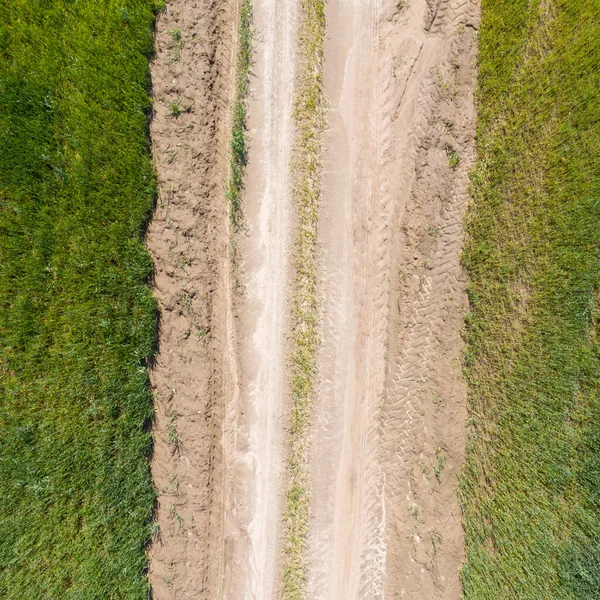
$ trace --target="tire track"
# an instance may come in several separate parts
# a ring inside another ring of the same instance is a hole
[[[464,278],[459,263],[462,234],[460,225],[467,200],[468,172],[472,164],[475,115],[472,95],[475,79],[475,47],[474,30],[477,26],[477,6],[469,1],[437,2],[425,16],[425,25],[420,33],[423,49],[414,73],[421,74],[414,112],[402,102],[398,110],[398,124],[411,122],[412,183],[406,190],[396,217],[398,236],[394,286],[398,291],[398,302],[391,306],[390,351],[387,391],[382,413],[382,462],[386,475],[386,494],[388,566],[387,597],[459,599],[462,595],[458,574],[464,551],[459,507],[455,492],[457,472],[464,455],[465,389],[460,378],[462,318],[467,309]]]
[[[283,3],[272,0],[255,0],[253,8],[255,31],[255,57],[249,114],[250,148],[243,201],[244,229],[237,237],[242,293],[236,307],[236,329],[239,394],[229,410],[227,438],[229,451],[224,547],[223,551],[224,568],[220,599],[268,600],[276,598],[278,557],[285,463],[285,415],[287,411],[287,382],[285,371],[287,316],[287,289],[290,284],[288,269],[291,247],[292,204],[291,199],[291,151],[293,140],[292,102],[295,56],[297,9],[295,2]]]
[[[324,338],[320,361],[321,379],[312,434],[313,492],[309,597],[326,600],[459,597],[458,568],[462,559],[462,529],[454,488],[464,446],[465,392],[459,378],[462,319],[467,305],[460,263],[461,220],[466,201],[467,172],[472,161],[474,64],[477,6],[471,2],[414,0],[405,4],[383,0],[329,1],[330,41],[326,50],[326,90],[331,104],[330,129],[326,144],[321,240],[323,249],[322,316]],[[425,471],[414,475],[421,464]]]

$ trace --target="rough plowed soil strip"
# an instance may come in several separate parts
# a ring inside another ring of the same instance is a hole
[[[312,599],[343,600],[390,598],[460,598],[458,571],[464,554],[459,507],[455,492],[456,476],[464,451],[465,391],[460,379],[461,327],[466,305],[465,284],[459,263],[461,244],[460,222],[467,200],[467,174],[473,158],[475,59],[478,6],[470,0],[352,0],[328,0],[329,41],[326,50],[326,90],[330,103],[330,130],[326,144],[321,235],[323,250],[322,298],[323,344],[320,360],[321,383],[316,403],[312,436],[313,505],[308,596]]]
[[[254,0],[255,52],[251,98],[249,105],[250,150],[243,204],[244,225],[237,239],[241,259],[240,272],[241,295],[237,308],[237,328],[240,393],[238,401],[231,408],[230,459],[225,526],[225,568],[222,599],[272,600],[277,594],[277,566],[285,466],[285,432],[287,397],[285,333],[287,328],[287,294],[292,224],[291,179],[290,159],[293,140],[292,105],[296,34],[296,3]]]
[[[168,0],[165,11],[157,19],[156,56],[151,65],[155,114],[150,124],[160,197],[146,240],[155,262],[155,292],[160,306],[159,354],[151,374],[155,403],[154,450],[151,468],[158,493],[157,522],[159,528],[150,551],[149,577],[155,600],[212,599],[218,585],[221,512],[222,464],[221,433],[229,375],[224,372],[224,357],[227,353],[229,232],[227,206],[222,189],[227,162],[226,149],[236,5],[223,0]],[[183,112],[178,118],[173,115],[173,103],[177,103]]]

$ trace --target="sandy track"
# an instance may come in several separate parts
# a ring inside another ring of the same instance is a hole
[[[322,299],[323,344],[320,360],[321,381],[312,432],[313,514],[308,598],[335,600],[391,598],[460,598],[458,571],[463,556],[460,511],[454,489],[464,447],[465,391],[460,381],[461,326],[466,306],[463,276],[459,264],[461,241],[460,221],[466,204],[467,172],[472,160],[474,125],[473,88],[477,5],[465,0],[399,2],[384,0],[330,0],[328,7],[329,38],[326,53],[326,91],[331,106],[326,147],[321,234],[323,252]]]
[[[270,0],[254,0],[255,52],[254,75],[249,109],[250,149],[243,204],[244,226],[237,238],[240,260],[240,281],[243,291],[236,307],[240,396],[231,409],[231,432],[226,432],[231,466],[225,525],[225,568],[222,597],[234,599],[270,600],[276,598],[278,579],[277,566],[285,464],[285,440],[284,425],[287,420],[288,391],[285,374],[286,358],[287,299],[292,223],[290,158],[293,140],[292,103],[297,17],[295,3]]]

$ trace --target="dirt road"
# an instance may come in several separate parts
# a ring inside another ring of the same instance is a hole
[[[310,436],[310,514],[305,597],[313,600],[460,599],[459,567],[463,559],[463,536],[455,488],[464,450],[465,389],[460,377],[462,323],[467,307],[464,277],[459,264],[462,218],[467,200],[468,172],[473,162],[475,62],[479,7],[475,0],[327,0],[324,90],[329,107],[318,236],[319,322],[321,342]],[[180,278],[182,290],[192,298],[190,315],[205,315],[212,328],[209,355],[205,341],[184,342],[164,333],[154,381],[157,389],[177,380],[157,421],[158,451],[153,472],[163,486],[189,456],[206,458],[204,469],[181,471],[182,482],[203,494],[194,499],[197,541],[185,515],[178,520],[180,501],[160,500],[159,523],[174,532],[164,546],[154,545],[150,581],[163,598],[201,597],[215,599],[275,600],[279,595],[288,424],[290,415],[289,336],[295,218],[291,187],[294,144],[293,107],[300,3],[295,1],[254,0],[255,52],[249,126],[250,150],[243,201],[245,224],[237,235],[238,265],[228,264],[226,214],[201,212],[186,230],[193,241],[199,230],[226,232],[216,245],[221,260],[202,293]],[[176,405],[185,408],[200,388],[206,403],[203,423],[187,428],[188,415],[174,418],[183,442],[176,449],[168,440]],[[168,300],[177,291],[156,278],[165,324],[199,320],[191,316],[170,317]],[[151,245],[161,273],[179,246],[162,249],[160,221]],[[163,188],[183,173],[169,172],[164,166]],[[161,129],[155,126],[155,145],[166,146]],[[226,169],[216,158],[207,173]],[[215,111],[217,127],[225,127],[226,117]],[[221,366],[210,372],[201,358]]]

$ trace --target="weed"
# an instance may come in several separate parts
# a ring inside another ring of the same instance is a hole
[[[294,257],[295,276],[292,303],[292,346],[291,359],[292,414],[289,427],[290,441],[288,456],[288,484],[285,500],[283,550],[284,554],[283,573],[280,595],[282,600],[303,600],[306,595],[305,584],[309,505],[309,476],[307,470],[308,428],[312,406],[317,349],[319,345],[316,310],[316,256],[317,223],[321,184],[321,159],[325,121],[325,100],[323,94],[322,68],[325,27],[325,11],[324,0],[301,0],[299,31],[300,62],[297,75],[294,114],[297,137],[293,157],[294,188],[293,194],[297,207],[297,224]]]
[[[455,74],[454,70],[441,67],[437,67],[435,71],[435,79],[437,88],[440,95],[443,99],[452,100],[456,97],[457,90]]]
[[[211,329],[197,324],[195,324],[196,332],[197,337],[202,340],[204,341],[207,337]]]
[[[412,517],[420,524],[426,523],[425,522],[425,517],[421,514],[421,510],[419,506],[415,504],[411,504],[410,508],[409,506],[409,511]]]
[[[446,405],[445,401],[443,397],[437,392],[433,392],[432,397],[432,401],[435,407],[436,412],[438,411]]]
[[[194,316],[193,301],[192,296],[188,292],[184,290],[180,290],[176,296],[178,301],[181,305],[186,313],[190,316]]]
[[[457,168],[460,163],[460,157],[458,153],[450,146],[446,146],[446,152],[448,160],[449,167],[454,170]]]
[[[175,415],[170,418],[170,421],[167,427],[167,438],[168,444],[172,446],[173,450],[173,453],[181,453],[181,441],[177,429],[176,423],[177,415]]]
[[[181,56],[181,52],[183,44],[182,35],[180,28],[175,28],[169,31],[171,38],[172,42],[171,49],[171,53],[169,56],[168,61],[172,63],[180,60]]]
[[[441,474],[444,469],[446,465],[446,458],[445,454],[441,448],[435,447],[435,457],[436,461],[433,468],[435,476],[439,483],[441,476]]]
[[[179,99],[173,99],[169,104],[169,111],[171,115],[175,118],[177,118],[181,115],[183,111],[181,107]]]
[[[242,220],[242,214],[241,197],[244,185],[244,175],[247,164],[248,141],[247,136],[247,106],[250,89],[250,73],[253,53],[252,46],[253,38],[252,15],[252,0],[242,0],[240,12],[240,22],[238,32],[238,42],[235,89],[235,97],[232,112],[232,120],[230,140],[230,152],[229,175],[226,184],[225,194],[229,203],[229,213],[231,223],[236,230]]]
[[[169,31],[169,33],[171,36],[174,46],[181,46],[182,40],[182,36],[181,31],[179,28],[175,28]]]
[[[160,539],[161,534],[160,533],[160,527],[158,523],[152,523],[150,526],[150,530],[149,537],[152,539],[156,541]]]
[[[431,543],[431,548],[426,551],[426,553],[435,564],[437,557],[441,544],[441,536],[436,532],[432,530],[429,534]]]

